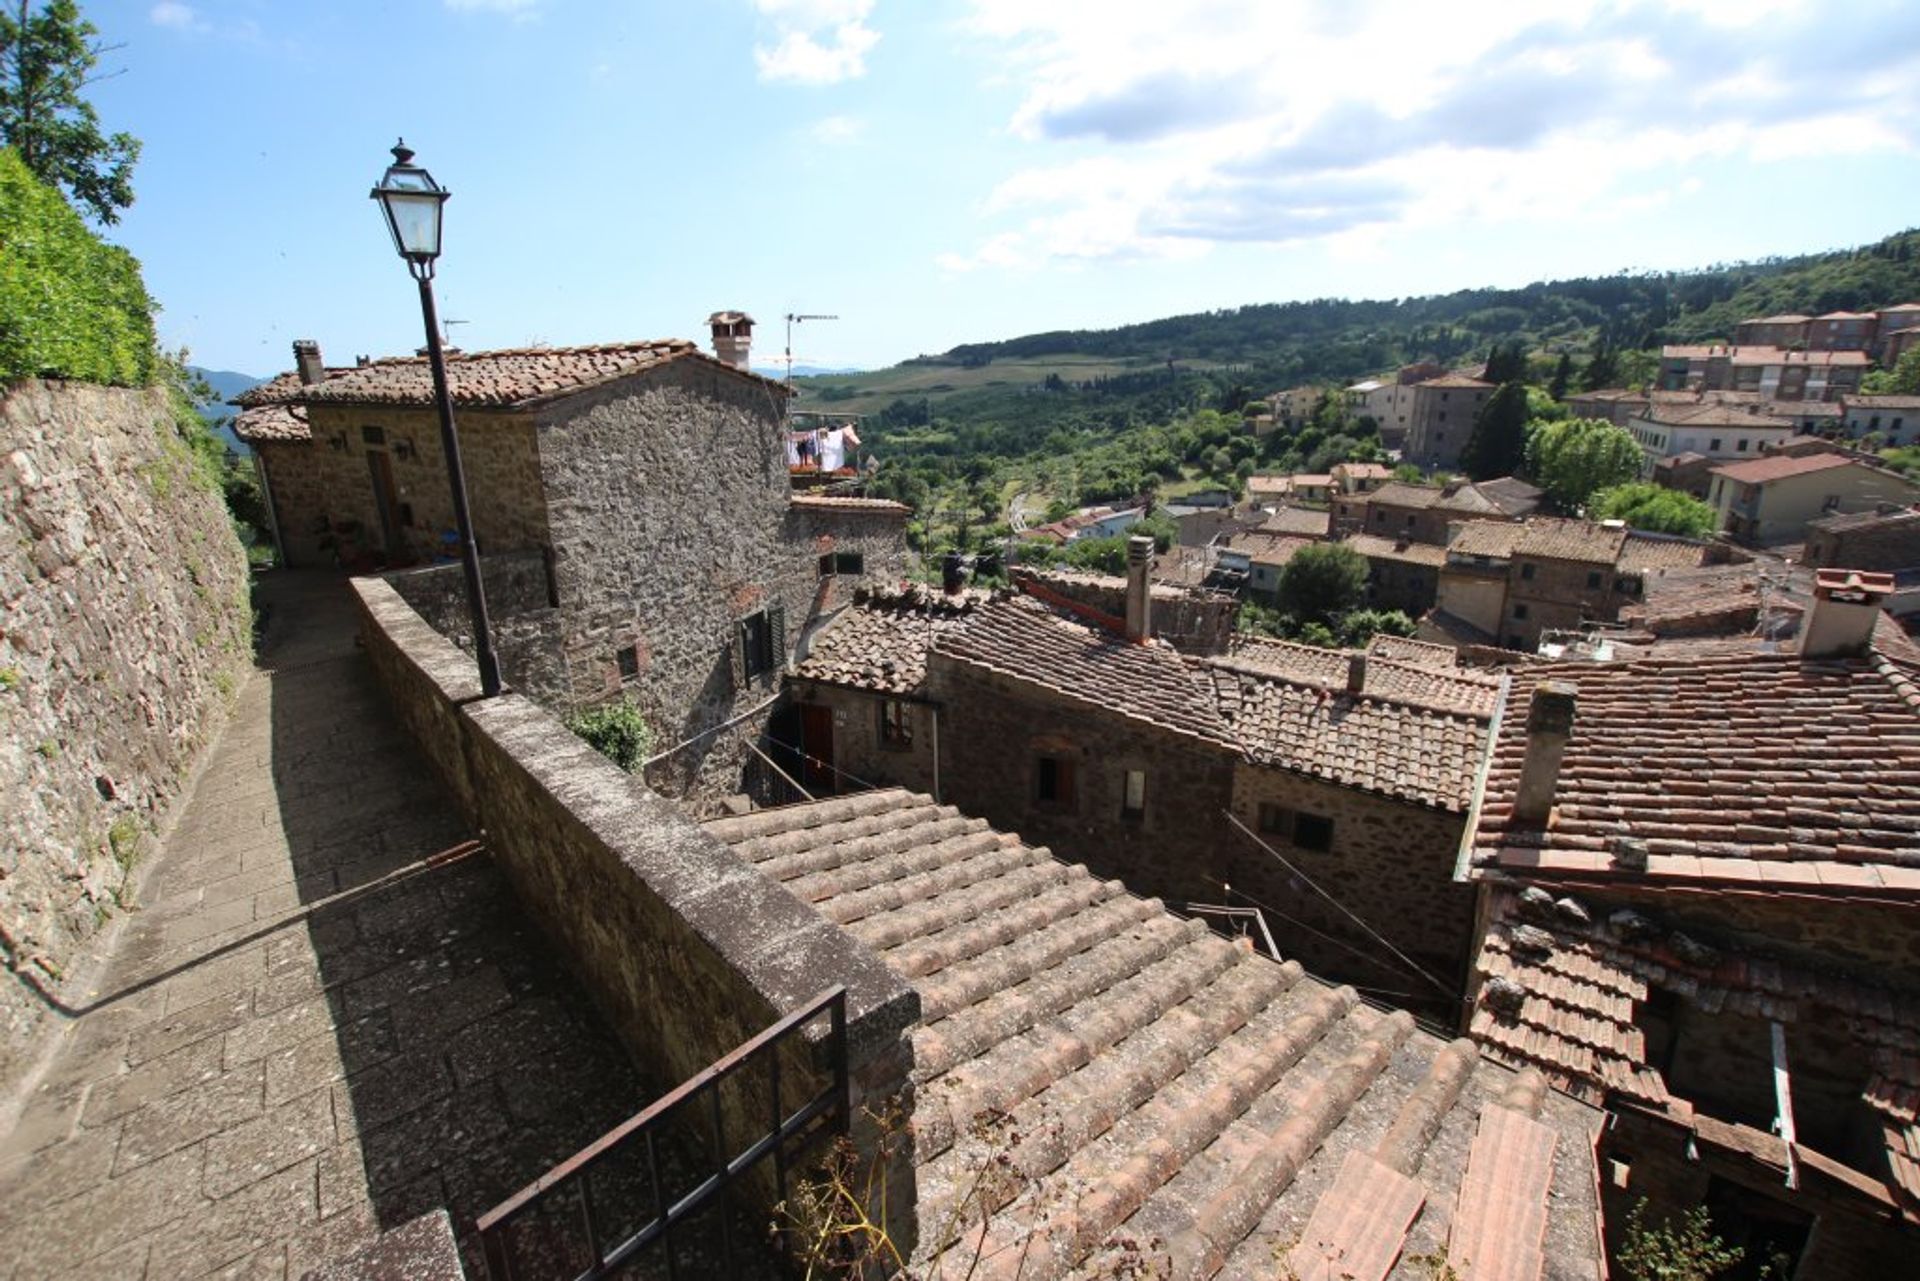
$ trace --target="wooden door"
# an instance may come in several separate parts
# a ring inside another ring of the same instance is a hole
[[[801,718],[802,763],[801,782],[808,792],[816,796],[831,794],[838,790],[835,784],[833,732],[833,711],[831,707],[815,704],[802,704],[800,708]]]
[[[403,560],[405,551],[400,529],[397,498],[389,457],[384,451],[369,451],[367,457],[386,559],[391,564]]]

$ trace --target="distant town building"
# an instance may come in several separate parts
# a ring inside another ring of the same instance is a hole
[[[1835,452],[1798,455],[1785,454],[1717,467],[1707,500],[1717,511],[1719,528],[1739,541],[1765,546],[1802,540],[1812,522],[1826,516],[1875,511],[1883,504],[1906,506],[1920,499],[1920,485],[1898,474]]]

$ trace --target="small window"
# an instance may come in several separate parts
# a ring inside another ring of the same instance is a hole
[[[775,671],[784,663],[785,640],[784,610],[776,605],[738,621],[733,654],[736,677],[744,684]]]
[[[1709,448],[1709,453],[1718,453],[1721,449],[1722,443],[1720,438],[1711,438]]]
[[[1748,440],[1745,438],[1739,438],[1736,443],[1736,452],[1746,452],[1748,447]]]
[[[1258,809],[1258,828],[1261,833],[1286,836],[1291,834],[1292,812],[1274,803],[1261,802]]]
[[[1074,798],[1074,775],[1073,762],[1063,757],[1042,756],[1037,759],[1035,796],[1037,801],[1044,805],[1063,807],[1071,805]]]
[[[1524,580],[1531,581],[1535,575],[1536,566],[1532,563],[1522,563],[1520,571],[1520,577]]]
[[[620,679],[624,681],[636,678],[639,674],[639,664],[637,646],[629,645],[619,649],[615,654]]]
[[[1300,848],[1324,852],[1330,850],[1333,840],[1333,820],[1329,817],[1296,811],[1294,818],[1293,843]]]
[[[386,435],[383,427],[375,426],[362,426],[362,438],[364,443],[371,446],[383,446],[386,442]]]
[[[1123,796],[1121,812],[1123,818],[1136,820],[1144,817],[1145,801],[1146,772],[1142,770],[1127,770],[1124,777]]]
[[[819,560],[819,572],[822,577],[841,575],[857,576],[863,573],[863,554],[856,552],[836,552],[822,555]]]
[[[1586,584],[1588,589],[1598,589],[1601,585],[1602,579],[1602,575],[1600,571],[1588,571]]]
[[[1414,526],[1416,519],[1415,515],[1410,514],[1405,517],[1405,526],[1410,529]]]
[[[1516,620],[1526,620],[1529,616],[1529,606],[1525,603],[1516,603],[1513,608],[1513,618]]]
[[[882,701],[880,708],[880,733],[883,744],[897,748],[910,748],[913,740],[913,726],[911,706],[906,700],[888,699]]]

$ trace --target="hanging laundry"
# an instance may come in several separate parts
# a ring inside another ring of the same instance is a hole
[[[820,466],[823,471],[838,471],[844,464],[845,446],[842,429],[834,428],[823,432],[819,449]]]

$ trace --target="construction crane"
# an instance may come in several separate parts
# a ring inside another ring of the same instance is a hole
[[[791,390],[793,375],[793,359],[792,340],[793,326],[797,323],[813,320],[838,320],[838,315],[786,313],[785,317],[786,325],[785,361],[786,369],[786,384]]]

